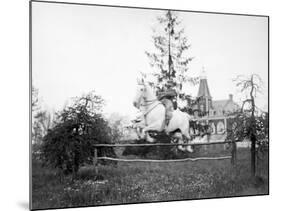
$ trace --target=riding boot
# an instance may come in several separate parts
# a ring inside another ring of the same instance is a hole
[[[169,121],[169,119],[165,119],[165,125],[168,126],[169,124],[170,119]]]

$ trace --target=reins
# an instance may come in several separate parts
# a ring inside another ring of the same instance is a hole
[[[144,100],[147,104],[145,105],[141,104],[141,106],[149,106],[158,101],[158,103],[157,103],[149,109],[143,113],[144,118],[145,122],[145,125],[147,125],[147,118],[146,118],[149,113],[153,110],[159,105],[162,104],[161,102],[156,99],[150,100],[145,100],[144,98]]]
[[[156,107],[160,104],[162,103],[160,102],[159,102],[151,108],[143,114],[145,116],[149,113]],[[155,100],[155,102],[156,102],[156,101]]]
[[[159,102],[157,103],[153,106],[143,113],[144,118],[145,122],[145,125],[147,125],[147,123],[146,116],[154,109],[159,105],[162,104],[157,98],[150,100],[146,100],[146,97],[142,96],[143,97],[143,101],[144,101],[142,105],[140,102],[140,106],[147,107],[151,105],[156,102]]]
[[[159,101],[157,99],[149,100],[145,100],[144,98],[144,102],[148,104],[139,104],[142,106],[148,106],[152,104],[157,101]]]

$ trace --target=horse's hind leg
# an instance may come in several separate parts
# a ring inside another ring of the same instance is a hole
[[[183,134],[183,138],[185,138],[187,143],[190,141],[188,140],[191,140],[190,134],[189,133],[188,128],[183,129],[185,130],[181,130],[182,134]],[[184,151],[193,152],[193,150],[191,146],[184,146]]]

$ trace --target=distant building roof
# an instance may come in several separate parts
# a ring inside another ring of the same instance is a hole
[[[201,97],[206,97],[211,98],[211,97],[208,85],[207,80],[205,77],[201,77],[199,85],[199,88],[197,96],[198,98]]]
[[[228,99],[226,100],[214,100],[212,101],[212,105],[214,109],[223,108],[226,106],[229,100]]]
[[[212,100],[212,99],[208,85],[206,73],[203,66],[203,70],[200,77],[199,87],[197,97],[197,99],[196,103],[192,105],[192,109],[194,110],[198,110],[202,112],[213,113],[210,115],[216,116],[225,115],[225,113],[237,111],[239,109],[239,105],[233,101],[233,96],[234,95],[230,94],[228,99],[222,100]]]
[[[223,100],[213,100],[212,103],[212,109],[218,111],[220,111],[231,112],[236,110],[239,109],[239,105],[233,101],[233,96],[231,95],[229,95],[229,99]]]

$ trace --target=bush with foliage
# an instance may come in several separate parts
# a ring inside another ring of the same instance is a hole
[[[254,120],[250,115],[250,114],[245,112],[241,112],[237,111],[239,112],[231,113],[232,118],[229,118],[229,123],[232,127],[228,128],[228,135],[227,139],[232,140],[243,140],[250,139],[252,135],[255,135],[257,140],[257,144],[260,145],[264,144],[265,139],[268,143],[268,137],[269,133],[268,126],[268,114],[269,113],[265,112],[257,116],[255,116]]]
[[[262,81],[259,75],[253,74],[247,77],[239,75],[234,81],[236,81],[236,85],[239,89],[241,93],[246,93],[246,99],[242,103],[241,110],[233,113],[231,116],[235,116],[230,119],[230,123],[231,127],[228,131],[228,135],[227,139],[234,140],[251,140],[251,164],[252,174],[254,177],[256,173],[256,169],[257,161],[256,163],[257,150],[262,151],[267,150],[268,146],[269,130],[269,113],[260,110],[256,105],[256,101],[257,93],[261,93]]]
[[[93,162],[94,149],[93,144],[104,143],[112,143],[112,131],[107,122],[103,117],[101,113],[104,102],[102,98],[94,93],[92,92],[84,96],[75,99],[73,104],[64,108],[61,112],[57,113],[57,121],[52,129],[50,129],[43,139],[42,154],[43,163],[45,164],[61,170],[66,174],[72,173],[76,173],[82,165]],[[111,157],[115,157],[115,154],[112,148],[107,148],[101,149],[100,147],[97,155],[102,156],[106,155]]]

